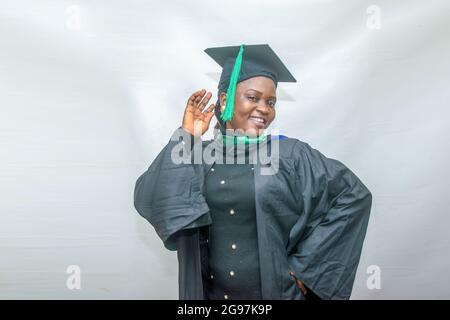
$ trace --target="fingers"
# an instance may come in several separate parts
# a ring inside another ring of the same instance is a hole
[[[203,88],[196,96],[194,100],[194,106],[197,108],[202,99],[206,92],[205,88],[204,90]]]
[[[209,123],[210,119],[211,120],[214,115],[214,110],[215,104],[211,104],[206,110],[204,113],[205,113],[205,117]]]
[[[195,100],[199,97],[201,98],[204,94],[205,89],[200,89],[192,94],[189,98],[187,104],[192,106],[196,106]]]
[[[188,106],[191,106],[197,108],[201,111],[203,111],[203,110],[208,103],[212,96],[212,92],[207,92],[204,88],[193,93],[188,100]]]
[[[307,292],[305,285],[304,287],[304,285],[300,280],[296,280],[300,289],[305,296]]]
[[[212,94],[213,93],[209,92],[204,96],[203,96],[202,100],[199,102],[198,107],[200,111],[203,111],[205,107],[209,102],[210,98],[211,100]]]
[[[207,115],[212,117],[214,114],[214,112],[215,104],[211,104],[205,111],[205,112]]]

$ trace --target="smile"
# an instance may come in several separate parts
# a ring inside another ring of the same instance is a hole
[[[263,128],[265,125],[267,121],[264,118],[255,116],[250,116],[249,119],[250,120],[257,126]]]

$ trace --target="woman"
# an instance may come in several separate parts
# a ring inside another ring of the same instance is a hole
[[[275,118],[276,90],[278,82],[296,81],[268,45],[213,48],[204,50],[223,67],[218,89],[219,101],[207,107],[212,95],[204,90],[196,91],[188,100],[181,127],[177,129],[169,142],[144,174],[137,181],[135,189],[135,206],[138,212],[151,223],[169,250],[177,250],[179,265],[179,295],[181,299],[349,299],[368,223],[372,198],[370,192],[352,171],[340,162],[326,157],[300,140],[281,136],[266,135],[265,131]],[[219,131],[213,140],[194,144],[208,129],[214,113],[217,118]],[[210,161],[194,161],[199,147],[203,157],[209,155]],[[270,162],[261,161],[260,150],[268,151]],[[174,157],[179,150],[189,156],[181,162]],[[181,136],[184,144],[178,143]]]

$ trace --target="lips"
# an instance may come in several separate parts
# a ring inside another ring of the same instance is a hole
[[[257,116],[250,116],[249,119],[252,123],[254,123],[257,127],[262,128],[264,128],[267,122],[267,120],[265,118]]]

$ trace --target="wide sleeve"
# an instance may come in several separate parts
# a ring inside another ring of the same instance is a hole
[[[167,249],[172,250],[177,250],[177,235],[182,230],[212,224],[208,206],[202,192],[202,180],[203,168],[201,164],[194,164],[191,155],[193,137],[180,127],[175,131],[167,145],[163,148],[147,170],[137,180],[134,191],[134,205],[139,214],[147,220],[155,229]],[[180,155],[184,156],[184,161],[180,162]]]
[[[289,256],[289,260],[299,279],[318,296],[322,299],[349,299],[360,257],[370,214],[372,199],[371,193],[356,175],[342,163],[336,160],[328,158],[305,143],[298,141],[293,151],[296,162],[296,177],[303,203],[302,208],[302,215],[298,222],[301,226],[295,226],[295,230],[302,230],[301,234],[291,235],[291,240],[295,242],[294,250]]]

